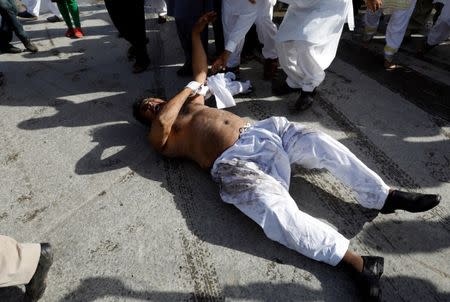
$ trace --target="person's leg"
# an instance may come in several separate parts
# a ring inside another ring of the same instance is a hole
[[[144,0],[136,0],[131,3],[127,2],[128,8],[128,12],[129,17],[127,18],[129,22],[127,30],[126,38],[131,44],[133,48],[135,53],[135,57],[136,61],[133,67],[133,73],[139,73],[145,71],[150,64],[150,60],[147,51],[147,39],[146,32],[145,19]]]
[[[214,10],[217,14],[217,18],[216,19],[214,23],[213,21],[213,26],[215,45],[216,53],[217,55],[221,54],[224,50],[224,36],[222,20],[222,0],[217,0],[215,1],[214,2]]]
[[[12,41],[13,35],[13,30],[11,26],[10,25],[9,19],[10,17],[7,11],[8,10],[4,8],[5,6],[1,3],[7,1],[5,0],[0,0],[0,14],[2,18],[1,17],[0,36],[0,51],[4,51],[10,48],[10,42]]]
[[[380,19],[382,13],[382,9],[380,9],[374,12],[367,10],[364,16],[364,23],[365,25],[364,30],[363,41],[366,45],[372,38],[376,34]]]
[[[41,0],[27,0],[26,2],[27,10],[28,12],[37,17],[39,17],[40,14]]]
[[[384,48],[384,52],[385,60],[392,63],[393,56],[398,50],[403,40],[408,23],[415,6],[416,0],[412,0],[411,5],[408,9],[396,10],[391,15],[386,31],[386,44]]]
[[[390,189],[379,176],[362,162],[346,147],[328,135],[318,130],[306,129],[303,125],[296,123],[290,123],[286,129],[283,136],[283,145],[287,153],[292,164],[297,164],[308,169],[326,169],[343,183],[352,189],[356,194],[357,199],[360,204],[367,208],[382,209],[388,195]]]
[[[435,24],[430,31],[427,38],[427,42],[429,46],[434,46],[442,42],[450,36],[450,2],[447,2],[442,9],[441,13]]]
[[[58,17],[60,19],[62,19],[62,16],[60,12],[56,3],[49,0],[42,0],[46,2],[46,6],[49,11],[50,11],[52,15]],[[48,21],[48,18],[47,19]]]
[[[74,28],[74,26],[71,19],[67,2],[67,0],[60,0],[62,1],[58,1],[57,4],[59,10],[69,30],[70,30]],[[66,33],[66,36],[68,36],[68,33]]]
[[[77,2],[77,0],[66,0],[68,10],[72,18],[75,28],[81,28],[80,18],[79,14],[79,10]]]
[[[40,244],[28,243],[20,243],[9,237],[0,235],[0,287],[3,287],[28,284],[32,278],[38,265],[41,249]]]

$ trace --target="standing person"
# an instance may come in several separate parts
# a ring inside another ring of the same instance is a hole
[[[296,110],[305,110],[311,106],[316,95],[316,88],[321,84],[325,77],[325,70],[334,60],[344,24],[348,18],[349,28],[353,30],[353,17],[352,2],[348,0],[319,0],[315,1],[293,0],[281,0],[290,5],[281,24],[276,38],[279,61],[282,68],[287,75],[287,80],[280,83],[274,83],[272,87],[274,94],[280,95],[295,91],[300,93],[295,105]],[[371,3],[382,0],[368,0],[369,8]]]
[[[370,10],[366,11],[365,20],[365,28],[363,38],[364,47],[370,42],[377,31],[381,15],[383,14],[390,14],[391,16],[389,20],[385,35],[386,43],[384,49],[384,66],[386,70],[390,70],[396,67],[393,61],[394,56],[397,52],[403,40],[411,16],[415,8],[416,0],[384,0],[384,1],[380,9],[374,12]]]
[[[174,16],[178,35],[184,53],[185,61],[182,67],[177,70],[177,76],[192,76],[192,52],[191,33],[193,26],[198,18],[205,12],[213,10],[213,0],[199,0],[191,1],[167,0],[168,16]],[[207,52],[208,40],[207,31],[202,33],[202,39],[203,45]]]
[[[0,0],[0,14],[2,18],[1,22],[0,31],[0,52],[5,53],[18,53],[22,52],[22,50],[10,44],[12,40],[14,32],[21,42],[22,42],[26,49],[32,52],[37,52],[38,48],[31,42],[23,27],[17,18],[17,10],[15,0]]]
[[[57,0],[57,4],[61,14],[68,28],[65,34],[66,37],[72,38],[72,37],[76,38],[80,38],[84,36],[84,34],[81,27],[78,4],[77,5],[77,0]]]
[[[289,193],[291,166],[296,165],[309,169],[326,169],[354,191],[358,201],[363,207],[377,209],[385,215],[400,209],[415,213],[430,210],[440,203],[440,195],[404,192],[390,188],[375,172],[370,169],[347,148],[330,136],[301,124],[289,121],[283,117],[272,117],[251,125],[247,120],[229,112],[205,106],[204,96],[198,93],[205,84],[208,70],[207,59],[200,40],[200,34],[209,22],[213,21],[215,13],[208,13],[201,17],[192,31],[194,79],[169,101],[151,98],[136,102],[133,108],[133,114],[137,120],[149,126],[147,138],[155,150],[167,157],[189,158],[210,172],[212,177],[220,186],[220,195],[224,202],[234,205],[262,228],[266,236],[307,257],[334,266],[340,263],[348,265],[356,272],[366,301],[381,301],[381,289],[380,280],[384,266],[384,258],[373,256],[361,256],[350,248],[350,241],[329,225],[301,211]]]
[[[275,45],[275,36],[277,32],[277,26],[272,22],[273,10],[276,1],[272,0],[250,0],[246,1],[238,0],[223,0],[222,5],[222,18],[225,42],[225,50],[215,61],[212,66],[212,71],[217,72],[224,69],[238,74],[239,70],[241,55],[245,39],[245,36],[253,24],[255,24],[259,40],[263,43],[262,54],[265,59],[263,76],[266,80],[272,78],[276,71],[278,66],[277,53]]]
[[[419,55],[422,55],[429,51],[438,45],[445,40],[450,37],[450,4],[449,0],[446,0],[438,18],[433,26],[430,30],[426,38],[426,41],[421,49],[419,49]]]
[[[150,64],[150,59],[147,52],[147,46],[148,40],[146,34],[144,0],[122,1],[124,0],[105,0],[105,5],[113,23],[119,32],[120,35],[128,41],[131,45],[128,51],[128,57],[135,60],[133,67],[133,73],[140,73],[145,71]]]
[[[56,0],[50,1],[52,0],[28,0],[27,2],[26,0],[26,5],[27,9],[23,12],[19,12],[18,15],[21,18],[30,20],[34,20],[38,18],[40,14],[41,4],[43,1],[46,6],[46,7],[52,14],[53,15],[49,17],[48,16],[47,21],[52,22],[58,22],[62,21],[62,17],[60,13],[56,3],[53,3],[57,1]]]
[[[49,270],[53,262],[53,252],[50,244],[46,243],[19,243],[11,237],[0,235],[0,287],[5,287],[21,285],[25,285],[26,290],[24,298],[24,302],[38,301],[44,294],[46,287],[46,281]]]

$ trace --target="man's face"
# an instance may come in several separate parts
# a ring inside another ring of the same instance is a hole
[[[164,100],[155,98],[149,98],[145,100],[141,103],[140,110],[140,115],[146,119],[150,120],[148,121],[153,121],[154,119],[158,114],[166,103]]]

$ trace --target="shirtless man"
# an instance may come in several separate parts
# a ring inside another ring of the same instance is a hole
[[[281,117],[272,117],[250,126],[248,122],[232,113],[205,106],[203,96],[196,94],[199,86],[205,82],[207,75],[207,59],[200,40],[200,34],[208,23],[214,20],[215,13],[211,12],[201,17],[193,29],[193,69],[195,82],[191,82],[174,97],[167,102],[160,99],[150,98],[137,102],[134,106],[134,115],[140,121],[150,126],[148,138],[152,146],[159,152],[168,157],[182,157],[191,159],[206,169],[210,169],[213,179],[220,184],[220,195],[225,202],[233,204],[262,227],[268,237],[308,257],[334,266],[341,262],[350,265],[356,271],[364,293],[371,300],[377,301],[381,299],[379,280],[383,271],[383,257],[361,256],[349,250],[349,240],[328,225],[299,210],[295,202],[289,194],[290,167],[293,163],[309,169],[316,168],[326,168],[335,176],[355,191],[358,201],[364,207],[378,209],[383,213],[391,213],[398,209],[414,212],[426,211],[436,206],[439,202],[439,195],[409,193],[392,189],[385,184],[382,179],[359,160],[342,144],[325,134],[308,128],[298,123],[292,123]]]

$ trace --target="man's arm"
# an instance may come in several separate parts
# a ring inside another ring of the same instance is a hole
[[[207,25],[212,22],[216,19],[216,12],[208,12],[201,16],[193,27],[192,32],[192,66],[194,78],[195,81],[203,84],[207,77],[208,68],[207,61],[207,57],[201,41],[201,34]]]
[[[177,118],[182,107],[186,101],[199,102],[196,97],[190,98],[190,97],[194,91],[186,86],[184,89],[166,103],[161,110],[156,118],[152,123],[152,126],[149,135],[149,139],[151,143],[157,151],[163,154],[171,151],[167,150],[167,141],[172,129],[172,127]],[[209,22],[215,21],[216,13],[214,12],[210,12],[203,15],[194,26],[192,32],[193,58],[193,64],[194,80],[201,84],[205,83],[208,69],[206,53],[205,52],[202,45],[200,35]]]

